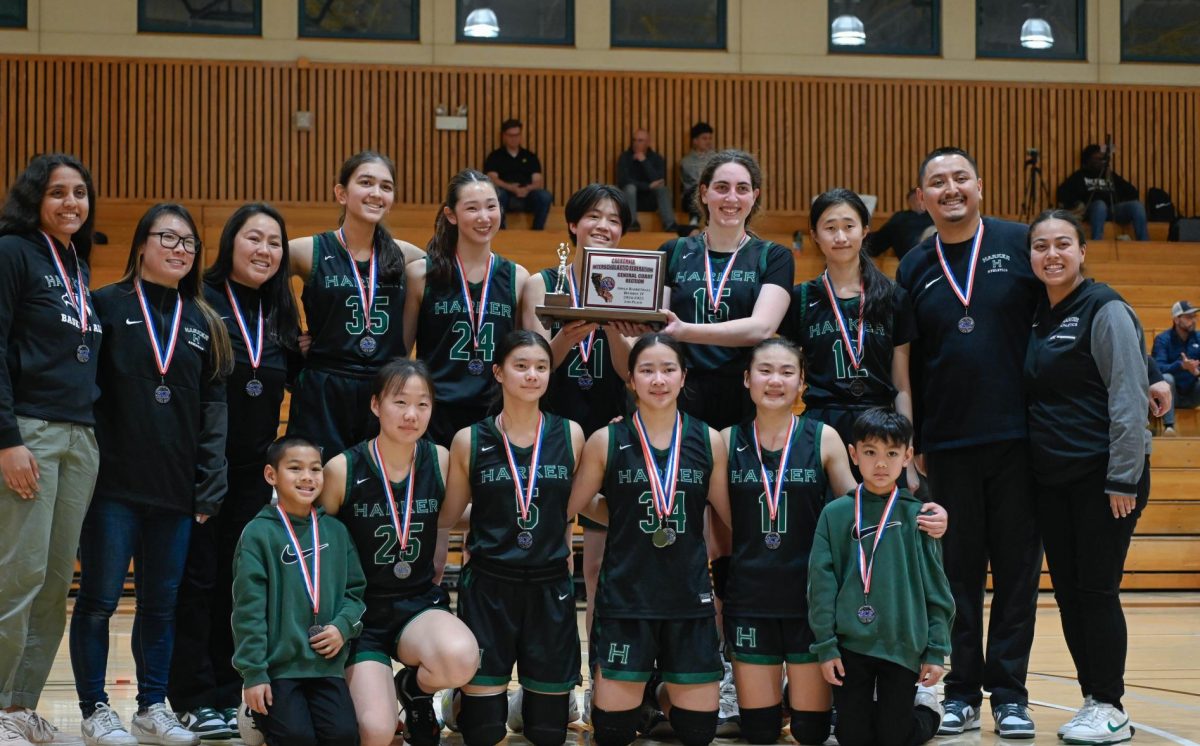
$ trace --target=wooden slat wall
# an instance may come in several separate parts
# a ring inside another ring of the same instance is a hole
[[[687,151],[689,124],[703,118],[716,128],[718,145],[743,147],[759,156],[765,173],[764,206],[774,212],[803,212],[815,192],[839,184],[877,195],[885,212],[900,208],[920,157],[931,148],[952,143],[973,151],[981,165],[988,212],[1019,214],[1024,184],[1022,167],[1026,147],[1040,147],[1049,189],[1074,169],[1081,146],[1113,132],[1118,146],[1117,170],[1141,189],[1159,185],[1171,193],[1181,214],[1200,214],[1195,164],[1200,161],[1200,89],[835,79],[635,73],[382,67],[132,59],[0,57],[0,190],[4,189],[33,153],[62,149],[80,155],[93,171],[101,196],[118,199],[322,201],[329,199],[340,161],[356,150],[372,146],[393,156],[399,165],[398,202],[439,203],[447,179],[463,165],[479,166],[498,141],[497,123],[511,115],[526,121],[528,145],[541,156],[558,202],[586,181],[614,179],[615,160],[635,126],[649,126],[672,165]],[[471,111],[469,132],[434,131],[433,108],[443,102],[452,111],[465,102]],[[294,110],[314,111],[315,130],[305,133],[291,129]]]

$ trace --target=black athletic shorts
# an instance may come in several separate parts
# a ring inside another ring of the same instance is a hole
[[[731,616],[727,612],[724,616],[725,641],[731,658],[736,661],[749,664],[776,665],[783,663],[802,664],[818,662],[818,657],[810,652],[810,645],[816,641],[806,618],[785,618]]]
[[[755,414],[755,408],[744,385],[744,372],[742,368],[711,371],[688,369],[684,387],[678,401],[679,409],[719,431],[744,421]]]
[[[470,426],[486,418],[489,414],[491,408],[487,402],[469,405],[435,402],[432,414],[427,431],[427,436],[439,445],[450,448],[454,435],[460,430]]]
[[[405,627],[412,621],[426,612],[436,610],[450,612],[449,596],[445,589],[438,585],[431,585],[429,589],[419,595],[390,599],[368,600],[362,620],[363,628],[361,634],[350,642],[350,649],[347,666],[366,660],[371,660],[390,665],[393,660],[398,661],[398,644]]]
[[[470,684],[482,686],[507,685],[511,680],[513,665],[517,665],[519,683],[525,688],[544,693],[572,692],[580,677],[581,657],[573,582],[563,561],[549,567],[525,572],[472,559],[463,570],[458,591],[458,615],[474,634],[480,647],[480,667]]]
[[[323,460],[327,460],[356,444],[373,437],[379,433],[378,418],[369,410],[373,377],[355,377],[307,367],[301,374],[291,396],[286,434],[305,437],[321,448]]]
[[[721,681],[723,674],[716,624],[713,617],[674,620],[660,619],[613,619],[596,616],[594,620],[591,636],[596,654],[596,663],[604,678],[616,681],[647,681],[657,666],[664,681],[677,684],[697,684]]]

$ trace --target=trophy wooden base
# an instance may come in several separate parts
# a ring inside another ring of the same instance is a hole
[[[667,315],[660,311],[622,310],[593,307],[585,308],[572,306],[570,297],[565,294],[556,297],[555,293],[547,293],[546,304],[535,306],[535,313],[544,326],[549,327],[553,321],[566,321],[581,320],[601,324],[612,321],[617,321],[647,325],[656,330],[661,329],[667,322]]]

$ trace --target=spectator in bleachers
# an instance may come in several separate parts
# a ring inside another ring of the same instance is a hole
[[[1057,200],[1061,207],[1074,211],[1089,222],[1092,240],[1103,239],[1105,221],[1110,220],[1119,223],[1132,223],[1137,240],[1149,240],[1145,209],[1140,201],[1137,188],[1121,177],[1111,167],[1111,154],[1097,144],[1090,144],[1081,153],[1081,167],[1058,187]]]
[[[507,119],[501,125],[502,146],[489,154],[485,162],[484,171],[496,186],[501,209],[501,228],[506,228],[506,216],[509,211],[521,211],[533,213],[533,230],[544,230],[554,195],[545,189],[541,163],[537,156],[522,146],[523,124],[519,119]]]
[[[1164,435],[1175,436],[1175,407],[1193,408],[1200,405],[1200,347],[1200,336],[1196,331],[1196,314],[1199,309],[1185,300],[1181,300],[1172,305],[1173,328],[1160,333],[1155,339],[1153,347],[1153,356],[1172,391],[1173,404],[1163,416]]]
[[[700,223],[701,211],[695,203],[695,195],[704,166],[714,150],[714,130],[708,123],[702,121],[693,125],[690,132],[692,150],[680,161],[680,170],[683,208],[689,212],[689,225],[696,226]]]
[[[898,259],[902,259],[908,251],[934,232],[933,221],[920,199],[917,187],[911,187],[905,198],[910,208],[894,213],[878,231],[872,231],[867,238],[867,250],[870,256],[879,256],[891,248]]]
[[[639,201],[644,204],[652,199],[659,213],[664,231],[673,232],[677,230],[672,193],[666,182],[666,164],[664,158],[651,147],[651,136],[648,130],[639,127],[633,134],[630,147],[619,156],[617,167],[617,181],[633,211],[633,219],[629,231],[641,231],[637,215]]]

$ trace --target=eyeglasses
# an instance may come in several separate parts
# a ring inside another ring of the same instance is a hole
[[[170,231],[163,231],[161,232],[152,232],[148,235],[158,237],[159,242],[163,248],[172,250],[178,248],[182,245],[183,250],[189,254],[197,254],[202,246],[201,242],[194,237],[184,237]]]

